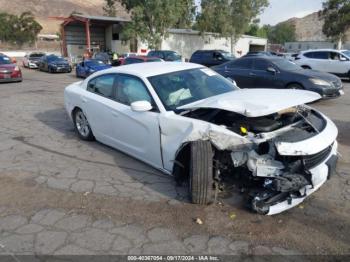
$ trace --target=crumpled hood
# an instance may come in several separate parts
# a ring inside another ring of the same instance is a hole
[[[249,117],[258,117],[268,115],[292,107],[315,101],[321,98],[319,94],[310,91],[283,89],[285,90],[269,89],[242,89],[238,90],[211,97],[185,105],[179,107],[176,109],[186,109],[209,108],[215,108],[233,112]]]

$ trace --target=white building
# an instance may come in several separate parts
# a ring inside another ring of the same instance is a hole
[[[182,55],[183,59],[190,59],[191,55],[197,50],[203,50],[218,49],[227,51],[231,53],[231,39],[229,38],[218,37],[215,33],[204,33],[202,36],[199,31],[192,30],[188,29],[168,29],[169,34],[168,37],[162,41],[161,45],[161,49],[166,50],[172,50],[177,52]],[[233,46],[233,52],[236,57],[240,57],[244,55],[250,51],[266,51],[267,45],[267,40],[268,39],[245,35],[242,35],[238,40]],[[149,51],[147,44],[138,42],[138,53],[144,53]]]

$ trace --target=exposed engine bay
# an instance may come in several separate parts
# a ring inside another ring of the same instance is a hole
[[[292,199],[305,198],[306,188],[314,188],[312,175],[309,170],[323,162],[331,155],[332,145],[313,155],[285,155],[278,152],[276,145],[281,142],[293,143],[308,139],[320,133],[327,126],[327,121],[316,111],[304,106],[297,106],[267,116],[251,118],[236,113],[218,109],[202,108],[183,113],[184,116],[201,120],[221,126],[252,141],[253,148],[245,150],[240,149],[234,150],[216,150],[214,157],[214,171],[215,191],[223,192],[234,185],[239,188],[239,192],[244,192],[249,199],[248,206],[260,214],[268,214],[271,206],[286,201],[291,203]]]

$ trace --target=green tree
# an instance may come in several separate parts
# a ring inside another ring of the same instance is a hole
[[[116,5],[116,0],[105,0],[105,6],[104,4],[103,9],[104,15],[111,17],[115,17],[116,15],[116,10],[115,3]]]
[[[345,40],[345,35],[346,31],[350,29],[350,0],[329,0],[323,4],[323,9],[320,16],[324,19],[323,32],[326,36],[333,40],[338,42],[338,49],[340,49],[342,45],[342,41]]]
[[[201,5],[201,13],[197,17],[197,21],[196,28],[203,32],[207,31],[211,32],[218,33],[218,36],[231,38],[231,50],[233,53],[233,45],[243,33],[247,31],[252,21],[261,13],[263,9],[269,5],[269,0],[202,0]]]
[[[25,43],[32,43],[35,41],[38,34],[42,29],[41,25],[37,22],[31,12],[23,12],[21,15],[17,16],[5,13],[0,13],[0,40],[11,43],[21,46]]]
[[[275,44],[283,44],[286,42],[291,42],[296,40],[295,27],[293,24],[285,22],[281,23],[280,23],[275,26],[269,28],[267,33],[269,42]]]
[[[159,48],[163,39],[168,35],[168,29],[173,27],[187,25],[191,23],[191,14],[195,12],[193,0],[176,0],[178,1],[170,0],[120,0],[122,4],[131,14],[132,21],[126,26],[122,37],[125,39],[129,39],[133,37],[138,37],[143,41],[147,42],[150,48]]]

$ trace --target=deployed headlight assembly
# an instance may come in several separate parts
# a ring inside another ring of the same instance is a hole
[[[314,84],[316,85],[325,86],[331,86],[333,85],[329,82],[321,79],[310,78],[309,80]]]

